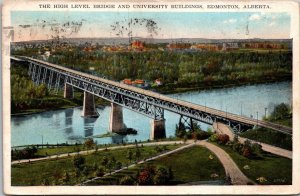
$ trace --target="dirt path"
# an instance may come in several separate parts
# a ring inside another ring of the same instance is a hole
[[[26,159],[22,160],[12,161],[11,165],[16,164],[29,163],[33,162],[46,160],[53,159],[68,157],[79,155],[87,155],[92,153],[96,151],[96,150],[94,148],[93,150],[79,151],[81,152],[66,153],[58,155],[53,155],[41,158],[30,159]],[[160,142],[155,142],[139,144],[137,145],[139,146],[143,145],[144,146],[149,146],[162,145],[179,144],[183,144],[183,142],[181,141],[162,141]],[[128,148],[135,147],[135,144],[129,144],[131,145],[122,146],[118,146],[108,147],[107,149],[110,150],[125,148]],[[106,148],[102,148],[100,149],[97,150],[98,152],[106,150]]]
[[[227,153],[222,149],[213,144],[207,142],[203,140],[198,142],[197,143],[197,144],[204,147],[208,149],[216,155],[222,164],[224,166],[226,175],[230,176],[231,180],[231,183],[234,185],[240,185],[255,184],[255,183],[246,177]]]
[[[292,151],[291,151],[277,147],[267,144],[263,143],[253,140],[248,139],[249,141],[257,143],[261,145],[263,150],[270,153],[284,157],[291,159],[292,159]],[[214,130],[218,133],[225,134],[227,134],[232,142],[234,135],[233,133],[228,126],[222,123],[214,123],[213,126]],[[239,142],[244,143],[247,139],[248,138],[238,137],[239,138]]]
[[[157,159],[161,157],[169,155],[190,147],[196,144],[191,141],[188,141],[189,144],[175,149],[153,157],[149,158],[145,160],[140,161],[134,164],[129,165],[128,167],[124,167],[118,170],[116,170],[110,173],[106,173],[104,176],[104,177],[107,176],[112,175],[116,173],[120,172],[129,168],[134,167],[137,165],[142,164],[149,161]],[[88,180],[78,185],[83,185],[96,180],[99,179],[103,178],[101,177],[95,177],[95,178]]]

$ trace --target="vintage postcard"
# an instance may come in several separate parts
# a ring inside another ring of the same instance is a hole
[[[24,195],[51,194],[83,195],[88,194],[135,194],[139,195],[166,194],[295,194],[300,192],[300,153],[299,110],[300,86],[299,57],[299,3],[292,1],[133,1],[52,1],[23,0],[4,2],[2,13],[2,51],[3,127],[4,193]]]

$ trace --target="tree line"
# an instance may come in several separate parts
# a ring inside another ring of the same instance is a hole
[[[53,52],[47,60],[53,63],[63,65],[75,69],[100,75],[110,79],[119,81],[125,78],[138,79],[153,81],[159,77],[169,87],[186,87],[204,85],[209,86],[242,82],[258,82],[282,80],[291,80],[292,72],[292,52],[288,51],[273,51],[271,50],[263,52],[253,51],[236,51],[224,52],[202,51],[187,52],[181,51],[162,51],[158,50],[139,52],[104,52],[100,50],[91,51],[91,52],[84,51],[79,48],[74,48],[71,50],[57,50]],[[38,54],[34,55],[38,58]]]

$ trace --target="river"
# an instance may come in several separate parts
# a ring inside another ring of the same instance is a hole
[[[81,107],[43,112],[25,116],[15,116],[11,117],[11,142],[12,146],[47,143],[52,144],[68,142],[73,143],[82,141],[87,137],[104,134],[108,132],[110,106],[97,109],[100,117],[95,119],[91,118],[85,118],[81,117]],[[277,83],[253,85],[229,88],[197,91],[167,95],[174,98],[203,105],[228,112],[255,118],[261,119],[272,111],[275,105],[283,102],[291,105],[292,101],[292,82],[280,82]],[[122,140],[128,142],[149,140],[150,134],[150,119],[140,114],[134,112],[130,110],[124,109],[123,112],[124,118],[124,122],[128,128],[133,128],[138,131],[138,135],[116,136],[95,139],[98,144],[102,143],[120,143]],[[179,115],[165,111],[166,125],[166,134],[168,138],[175,135],[175,127],[179,119]],[[206,130],[209,126],[202,123],[199,125]]]

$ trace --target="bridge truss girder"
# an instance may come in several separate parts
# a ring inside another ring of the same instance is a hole
[[[236,132],[243,132],[254,126],[241,123],[237,121],[231,120],[203,111],[198,110],[185,106],[183,106],[175,102],[170,102],[144,94],[136,92],[114,85],[97,80],[85,77],[44,65],[44,64],[29,60],[29,66],[28,73],[31,77],[32,81],[37,85],[42,83],[46,84],[49,89],[58,92],[58,89],[63,88],[65,83],[104,99],[122,106],[126,108],[147,116],[156,120],[164,119],[164,110],[167,110],[197,121],[211,125],[215,122],[222,122],[228,125]]]

